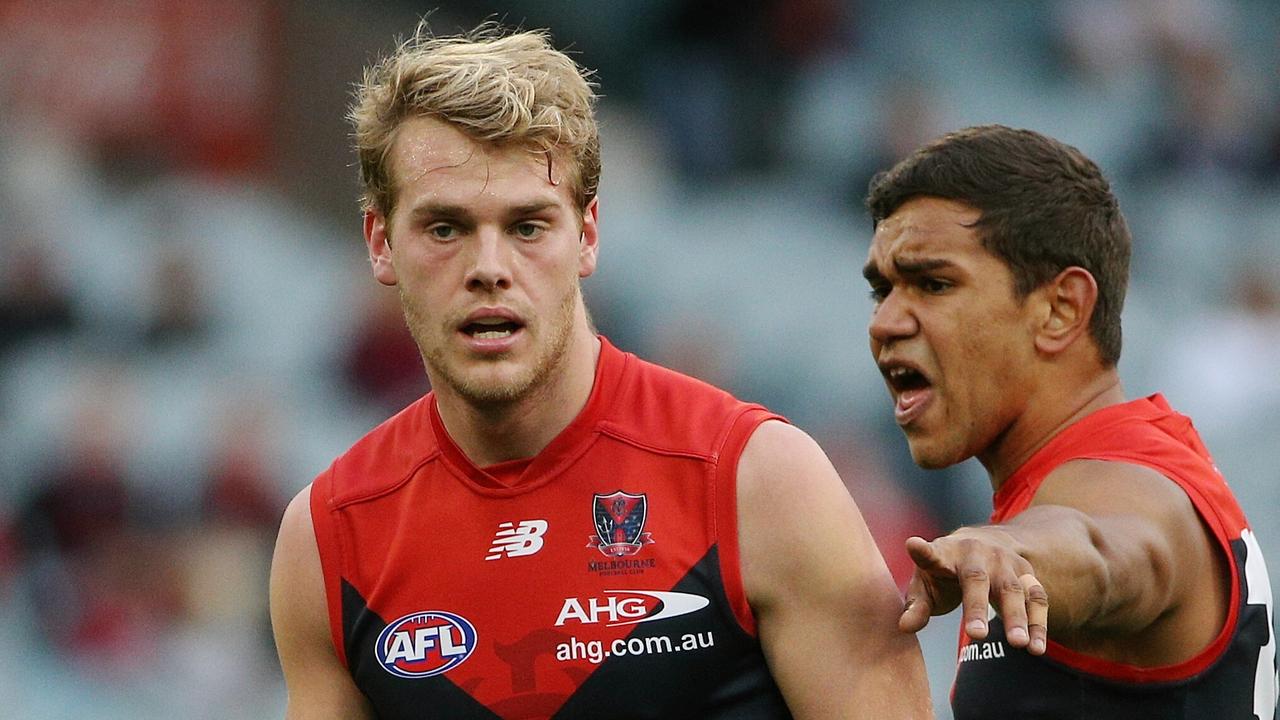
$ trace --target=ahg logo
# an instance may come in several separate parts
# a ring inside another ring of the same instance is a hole
[[[566,598],[554,625],[562,626],[570,620],[583,624],[594,624],[605,622],[610,626],[634,624],[676,617],[698,611],[709,605],[709,600],[701,596],[687,593],[664,591],[631,590],[627,591],[606,591],[608,598],[587,598],[585,606],[582,600],[575,598]]]

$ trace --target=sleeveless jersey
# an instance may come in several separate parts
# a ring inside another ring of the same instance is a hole
[[[491,473],[473,465],[448,436],[431,393],[372,431],[314,481],[310,501],[323,570],[334,648],[380,718],[516,719],[683,718],[791,718],[764,661],[739,574],[735,474],[740,453],[758,424],[777,416],[703,383],[622,353],[602,338],[593,391],[579,417],[528,463],[504,463]]]
[[[1173,666],[1145,668],[1090,657],[1050,641],[1045,655],[1038,657],[1006,645],[1002,623],[990,623],[986,641],[968,641],[963,632],[952,702],[955,719],[1024,718],[1096,720],[1171,719],[1271,720],[1275,718],[1277,683],[1271,590],[1263,558],[1243,514],[1188,418],[1171,410],[1162,396],[1156,395],[1098,410],[1067,428],[1034,455],[995,494],[993,522],[1005,521],[1027,508],[1044,478],[1056,467],[1072,459],[1115,461],[1150,467],[1181,486],[1229,562],[1231,574],[1230,606],[1226,623],[1210,646],[1193,658]]]

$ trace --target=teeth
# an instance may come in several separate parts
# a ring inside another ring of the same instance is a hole
[[[890,370],[889,374],[892,379],[899,379],[911,371],[907,368],[901,367],[897,367]]]
[[[510,330],[492,330],[490,331],[483,331],[474,333],[473,337],[480,339],[496,339],[508,337],[512,334]]]

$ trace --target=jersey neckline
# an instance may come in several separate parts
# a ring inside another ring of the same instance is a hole
[[[474,464],[451,438],[443,423],[434,393],[429,403],[429,414],[433,433],[445,463],[467,484],[478,493],[499,496],[512,496],[533,490],[553,478],[561,468],[581,455],[595,437],[599,423],[611,410],[627,365],[627,354],[618,349],[600,334],[600,351],[596,365],[592,389],[584,408],[543,450],[533,457],[498,464],[502,466],[523,462],[528,464],[510,485],[501,481],[492,474]]]
[[[1038,450],[1011,475],[993,495],[994,522],[1027,484],[1041,479],[1054,467],[1062,463],[1060,448],[1078,443],[1079,439],[1101,431],[1115,422],[1132,419],[1149,419],[1168,413],[1171,409],[1164,397],[1158,393],[1149,396],[1107,406],[1091,413],[1069,425]]]

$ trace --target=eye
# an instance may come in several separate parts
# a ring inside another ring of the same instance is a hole
[[[522,239],[527,240],[537,239],[546,228],[541,224],[532,222],[521,222],[513,225],[513,231],[516,236]]]
[[[877,305],[885,300],[891,291],[891,286],[885,283],[872,284],[868,294],[869,298]]]
[[[433,239],[444,241],[456,239],[459,230],[454,226],[446,223],[437,223],[427,227],[427,232]]]
[[[953,285],[948,281],[926,276],[921,278],[918,283],[920,288],[929,294],[940,294],[950,289]]]

